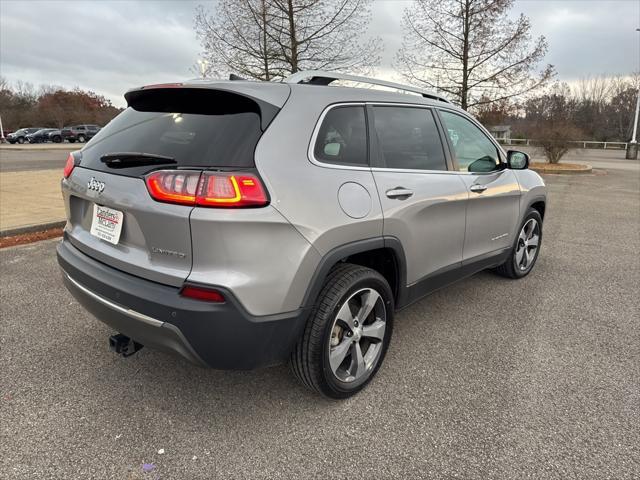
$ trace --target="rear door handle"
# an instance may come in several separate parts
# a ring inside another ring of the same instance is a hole
[[[477,193],[481,193],[488,189],[486,185],[474,184],[470,186],[470,189],[471,191]]]
[[[391,199],[405,199],[410,197],[413,195],[413,191],[410,190],[403,187],[396,187],[386,191],[387,197]]]

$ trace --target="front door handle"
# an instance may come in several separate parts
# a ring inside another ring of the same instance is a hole
[[[413,191],[410,190],[403,187],[396,187],[386,191],[387,197],[391,199],[405,199],[410,197],[413,195]]]
[[[471,191],[477,193],[481,193],[488,189],[486,185],[474,184],[470,186],[470,189]]]

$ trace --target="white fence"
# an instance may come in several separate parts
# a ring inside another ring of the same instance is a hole
[[[569,143],[575,144],[575,148],[592,149],[624,150],[626,151],[628,143],[624,142],[609,142],[587,141],[572,141]],[[536,146],[536,140],[532,139],[498,139],[497,141],[503,145],[517,145]]]

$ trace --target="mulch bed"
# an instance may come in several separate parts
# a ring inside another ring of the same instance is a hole
[[[0,248],[3,248],[20,245],[62,236],[63,228],[61,227],[38,232],[28,233],[5,237],[0,237]]]

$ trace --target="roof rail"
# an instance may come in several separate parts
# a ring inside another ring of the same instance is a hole
[[[417,87],[405,85],[393,82],[381,80],[373,78],[340,73],[316,70],[298,71],[283,80],[284,82],[292,84],[302,84],[300,83],[319,85],[328,85],[337,80],[344,80],[381,86],[397,89],[422,95],[423,97],[448,103],[452,102],[437,94]]]

